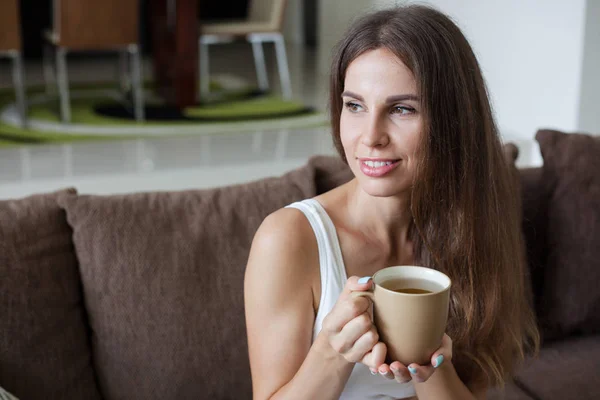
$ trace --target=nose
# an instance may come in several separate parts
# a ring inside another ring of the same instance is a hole
[[[381,116],[376,115],[372,115],[369,119],[367,123],[361,136],[361,143],[368,147],[384,147],[388,145],[390,140],[389,136],[385,122]]]

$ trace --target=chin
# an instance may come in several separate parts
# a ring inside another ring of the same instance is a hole
[[[378,179],[379,180],[373,180],[369,178],[365,179],[358,179],[358,184],[364,192],[373,197],[389,197],[404,196],[410,192],[410,186],[402,184],[398,181]]]

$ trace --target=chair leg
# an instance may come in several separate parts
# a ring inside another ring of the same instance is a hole
[[[199,41],[199,58],[200,56],[199,64],[200,94],[200,99],[206,99],[210,91],[210,74],[209,70],[210,66],[209,59],[209,53],[208,48],[209,44],[202,42],[202,38]]]
[[[53,57],[53,46],[49,43],[44,43],[43,48],[42,65],[43,63],[43,76],[46,92],[46,94],[52,94],[55,88],[54,87],[55,82],[54,76]]]
[[[61,119],[63,123],[70,123],[71,119],[71,114],[69,94],[67,70],[66,57],[67,49],[58,47],[56,50],[56,60],[57,80],[59,92],[60,102]]]
[[[127,56],[129,55],[127,51],[119,51],[118,57],[117,76],[118,81],[121,92],[124,98],[127,98],[127,95],[131,89],[131,83],[129,70],[128,65],[129,61]]]
[[[252,46],[259,88],[262,91],[268,91],[269,87],[267,75],[264,55],[262,46],[262,42],[257,40],[252,40],[251,42]]]
[[[283,35],[279,35],[274,41],[275,45],[279,76],[280,78],[283,95],[284,99],[291,99],[292,93],[290,77],[286,51],[285,46]]]
[[[131,63],[132,83],[133,93],[134,111],[135,119],[139,122],[143,122],[145,118],[144,102],[142,76],[141,57],[138,45],[132,45],[129,49]]]
[[[26,129],[27,126],[27,110],[24,85],[23,68],[21,53],[20,52],[16,52],[13,57],[13,79],[18,110],[20,115],[21,121],[21,126]]]

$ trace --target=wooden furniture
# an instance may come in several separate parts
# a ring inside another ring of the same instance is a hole
[[[13,83],[15,91],[16,102],[22,126],[27,127],[26,104],[22,56],[22,48],[21,31],[20,16],[18,0],[0,0],[0,56],[12,58],[13,68]]]
[[[196,104],[198,83],[197,78],[198,49],[197,45],[198,19],[198,0],[149,0],[149,7],[152,42],[154,74],[158,91],[168,104],[181,109]]]
[[[200,30],[199,40],[200,62],[200,85],[201,97],[206,97],[209,92],[209,62],[208,45],[228,43],[240,38],[247,40],[252,45],[253,53],[259,88],[265,92],[269,88],[262,44],[266,42],[273,42],[275,46],[280,80],[284,98],[291,98],[292,94],[289,71],[283,33],[283,26],[284,16],[287,0],[250,0],[249,19],[242,21],[232,21],[203,24]]]
[[[79,51],[97,50],[102,51],[116,51],[125,59],[129,58],[134,114],[137,121],[144,121],[144,103],[140,51],[138,43],[139,29],[139,0],[53,0],[53,25],[51,30],[45,32],[44,36],[47,42],[44,53],[44,74],[47,84],[53,79],[54,73],[50,59],[54,56],[56,71],[57,86],[59,91],[61,118],[63,122],[70,122],[71,118],[66,58],[67,53]]]

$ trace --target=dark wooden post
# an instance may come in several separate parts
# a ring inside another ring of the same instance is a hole
[[[175,106],[181,109],[195,104],[198,90],[198,31],[199,27],[198,16],[198,0],[151,0],[149,5],[153,55],[153,64],[158,93],[163,96],[169,105]]]

